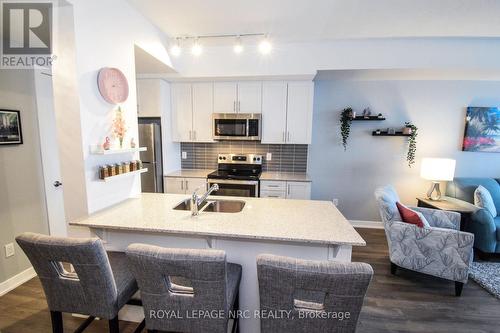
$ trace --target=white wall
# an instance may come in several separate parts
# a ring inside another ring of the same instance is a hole
[[[374,189],[380,185],[391,184],[395,185],[403,201],[409,204],[416,204],[415,197],[424,195],[429,183],[419,177],[420,162],[422,157],[449,157],[457,160],[456,176],[471,176],[500,177],[500,154],[461,152],[461,142],[464,131],[465,111],[467,106],[500,106],[500,81],[474,81],[464,80],[446,81],[408,80],[400,73],[395,81],[385,76],[383,80],[372,77],[366,81],[362,78],[324,81],[316,81],[313,122],[313,137],[309,152],[309,172],[313,180],[312,195],[313,199],[326,199],[339,198],[339,208],[350,220],[380,220],[373,196]],[[371,131],[378,128],[401,127],[405,121],[413,121],[419,128],[416,165],[409,169],[406,163],[407,139],[400,137],[372,137]],[[339,123],[339,114],[346,106],[351,106],[359,112],[366,107],[370,107],[374,113],[382,112],[388,120],[381,122],[353,122],[346,153],[341,145]]]
[[[500,38],[424,38],[384,39],[361,39],[326,41],[310,43],[274,43],[274,47],[271,53],[265,56],[258,53],[255,45],[248,45],[242,54],[236,55],[232,50],[232,45],[205,48],[202,55],[198,57],[193,56],[186,50],[177,58],[172,58],[173,66],[181,75],[194,77],[213,76],[245,76],[314,74],[318,70],[341,69],[409,68],[470,68],[474,69],[487,68],[500,69],[500,63],[497,56],[500,52]]]
[[[134,51],[134,43],[147,50],[152,50],[156,57],[170,64],[164,45],[164,36],[151,24],[125,1],[115,0],[100,1],[96,0],[73,0],[78,87],[82,134],[81,143],[83,148],[85,171],[85,184],[87,192],[88,214],[124,200],[140,193],[140,176],[135,176],[107,183],[98,182],[98,165],[119,162],[138,158],[138,155],[118,155],[111,157],[105,157],[88,154],[91,145],[102,143],[106,136],[111,136],[112,130],[111,125],[116,107],[104,101],[97,88],[97,73],[103,67],[115,67],[120,69],[126,76],[129,86],[129,98],[121,105],[129,129],[124,143],[129,144],[132,137],[137,141],[137,108]]]
[[[42,233],[48,233],[47,213],[45,204],[42,169],[40,154],[40,144],[35,96],[33,73],[29,70],[5,70],[0,70],[0,108],[6,109],[19,110],[21,114],[21,123],[23,135],[23,144],[17,145],[0,146],[0,283],[23,271],[31,266],[27,258],[15,242],[15,237],[26,231]],[[8,243],[15,243],[15,256],[6,259],[4,253],[4,245]]]

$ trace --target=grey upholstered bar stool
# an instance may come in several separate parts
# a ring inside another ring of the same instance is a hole
[[[107,253],[98,238],[73,238],[55,237],[32,233],[23,233],[15,239],[28,257],[36,272],[42,284],[51,314],[53,333],[63,333],[62,312],[82,314],[90,317],[74,332],[81,332],[97,317],[109,320],[109,332],[114,333],[119,333],[118,312],[131,298],[134,293],[138,290],[136,281],[127,267],[127,261],[124,253],[112,252]],[[72,264],[75,272],[69,272],[65,270],[62,263]]]
[[[364,263],[347,263],[328,261],[310,261],[286,257],[263,254],[258,256],[257,263],[261,311],[277,313],[276,319],[271,316],[261,316],[261,333],[354,332],[355,332],[359,315],[365,295],[373,274],[372,266]],[[280,310],[290,311],[285,313]]]
[[[175,249],[139,244],[132,244],[127,248],[126,253],[140,289],[148,332],[164,331],[173,332],[197,332],[226,333],[228,329],[230,310],[238,309],[238,293],[242,269],[240,265],[226,262],[225,251],[215,250],[189,249]],[[186,318],[196,311],[206,311],[215,314],[208,318]],[[237,318],[233,320],[232,331],[237,331],[238,322]],[[180,314],[176,317],[164,313],[163,310],[169,310],[171,314]],[[211,311],[221,311],[222,315]]]

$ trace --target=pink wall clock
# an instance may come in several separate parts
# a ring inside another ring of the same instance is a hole
[[[99,70],[97,81],[98,79],[98,87],[99,91],[102,96],[108,103],[115,104],[121,103],[125,101],[128,97],[129,91],[128,83],[126,78],[124,74],[118,68],[114,68],[105,67]]]

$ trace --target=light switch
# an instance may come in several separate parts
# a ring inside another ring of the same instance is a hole
[[[7,258],[13,256],[14,256],[15,252],[14,245],[13,243],[10,243],[5,245],[5,257]]]
[[[182,152],[182,159],[187,159],[187,152],[183,151]]]
[[[269,153],[269,151],[266,155],[266,159],[267,161],[271,161],[272,159],[272,153]]]

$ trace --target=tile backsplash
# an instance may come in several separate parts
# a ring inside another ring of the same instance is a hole
[[[258,154],[263,155],[264,159],[263,167],[263,171],[284,172],[298,172],[305,173],[307,169],[307,165],[308,145],[291,145],[269,144],[263,144],[256,142],[223,141],[214,143],[181,143],[181,152],[187,152],[187,159],[181,159],[183,169],[217,169],[217,155],[220,153],[235,153]],[[273,158],[269,161],[266,160],[266,153],[271,153]]]

